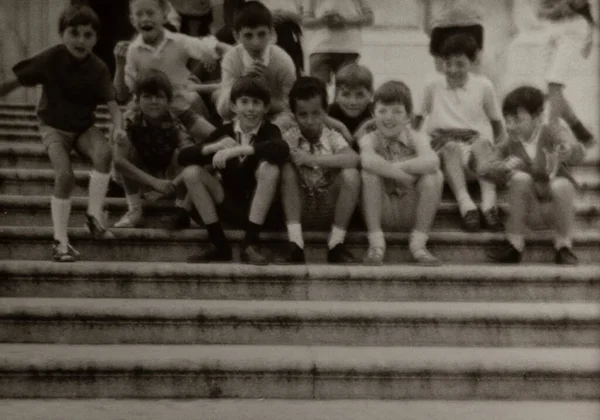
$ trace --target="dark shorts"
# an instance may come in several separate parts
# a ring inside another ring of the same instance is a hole
[[[472,25],[468,26],[460,26],[438,27],[434,28],[431,35],[429,48],[430,50],[430,54],[434,56],[440,56],[443,43],[451,36],[457,34],[467,34],[473,36],[480,50],[483,50],[483,42],[484,30],[482,25]]]

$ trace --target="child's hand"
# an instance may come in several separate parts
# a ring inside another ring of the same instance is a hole
[[[520,170],[524,169],[524,162],[519,158],[515,156],[510,156],[510,157],[506,159],[505,164],[508,169],[516,170]]]
[[[262,61],[256,60],[255,60],[252,65],[247,71],[247,75],[257,76],[261,76],[263,75],[266,68]]]
[[[126,132],[123,128],[117,127],[113,129],[112,135],[108,143],[112,146],[116,145],[117,144],[122,145],[126,144],[124,143],[127,139],[127,134]]]
[[[165,196],[169,196],[174,194],[175,192],[175,188],[174,184],[170,181],[169,180],[165,180],[157,179],[153,185],[153,189],[159,193],[160,193]]]
[[[217,143],[218,145],[218,149],[217,151],[235,147],[239,145],[236,141],[236,140],[231,137],[224,137]]]
[[[559,155],[558,151],[550,151],[544,150],[545,157],[546,161],[546,165],[545,172],[551,180],[555,176],[559,168],[560,163],[559,159]]]
[[[126,62],[126,57],[127,53],[130,43],[130,41],[119,41],[116,45],[113,51],[115,57],[116,63],[117,66],[121,67],[125,66]]]
[[[308,153],[297,149],[291,151],[291,158],[294,164],[299,167],[302,166],[311,166],[313,165],[313,161],[312,157],[313,156]]]
[[[220,150],[214,155],[212,164],[214,168],[221,169],[225,168],[227,161],[234,157],[238,156],[237,150],[230,148],[226,149]]]

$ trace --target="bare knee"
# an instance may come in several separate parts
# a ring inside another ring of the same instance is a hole
[[[440,157],[444,159],[456,157],[461,157],[462,155],[462,151],[460,147],[460,145],[455,142],[447,142],[439,151]]]
[[[516,172],[510,180],[508,185],[510,190],[529,191],[533,185],[533,179],[531,175],[527,173],[523,172]]]
[[[380,184],[381,182],[381,177],[368,171],[362,170],[360,173],[361,178],[363,185],[367,184],[371,184],[375,183]]]
[[[420,189],[424,189],[441,188],[443,185],[444,180],[444,176],[442,172],[438,170],[434,173],[422,175],[419,179],[416,186]]]
[[[550,182],[550,188],[552,197],[557,198],[570,198],[574,196],[575,192],[575,187],[567,178],[559,177]]]
[[[361,173],[355,168],[348,168],[342,170],[340,174],[342,178],[342,182],[344,186],[353,190],[359,190],[361,183]]]
[[[261,162],[258,167],[256,174],[256,179],[258,184],[274,184],[278,182],[280,175],[281,170],[278,166],[267,162]]]
[[[103,173],[107,173],[110,171],[112,160],[112,152],[110,148],[106,142],[102,142],[102,145],[99,145],[95,148],[94,155],[92,156],[94,168],[98,171]]]
[[[295,182],[298,178],[296,169],[292,163],[291,162],[287,162],[282,166],[281,173],[282,181],[286,183],[293,182]]]
[[[203,182],[207,174],[205,170],[200,166],[196,165],[192,165],[184,168],[181,175],[186,186],[197,184],[199,182]]]
[[[73,171],[69,169],[60,169],[55,171],[55,183],[57,187],[64,191],[71,191],[75,183],[75,179]]]

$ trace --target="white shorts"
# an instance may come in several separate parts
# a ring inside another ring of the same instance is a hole
[[[547,22],[546,34],[546,40],[544,53],[545,65],[545,79],[547,83],[552,83],[566,85],[568,81],[572,79],[574,73],[583,58],[582,51],[588,31],[588,24],[584,18],[579,16],[557,21]]]

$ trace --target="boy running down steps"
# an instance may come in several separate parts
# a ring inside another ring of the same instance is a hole
[[[42,139],[55,173],[54,193],[51,200],[51,212],[54,231],[53,260],[59,262],[73,262],[79,254],[69,243],[67,231],[71,208],[71,194],[75,180],[71,164],[70,154],[73,149],[93,162],[89,185],[89,197],[86,226],[95,238],[110,238],[114,236],[104,226],[103,206],[110,180],[111,152],[108,141],[100,130],[94,125],[95,117],[94,113],[98,104],[107,104],[113,125],[112,138],[117,140],[125,136],[122,126],[122,116],[115,99],[109,71],[105,63],[92,53],[99,35],[100,20],[91,8],[79,5],[68,7],[61,15],[59,21],[59,32],[63,42],[21,62],[14,67],[15,79],[0,84],[0,96],[4,96],[19,86],[42,86],[42,93],[37,111]]]
[[[261,78],[246,75],[236,81],[231,90],[231,101],[236,117],[234,121],[224,125],[213,132],[204,144],[183,149],[179,156],[179,164],[186,167],[183,172],[183,179],[193,203],[206,227],[212,246],[203,252],[188,258],[188,262],[232,261],[231,246],[223,231],[221,219],[236,227],[245,228],[246,232],[242,245],[240,261],[263,266],[269,262],[257,247],[260,232],[275,198],[280,181],[280,166],[289,158],[289,146],[282,140],[279,128],[266,119],[270,102],[270,93],[267,86]]]

